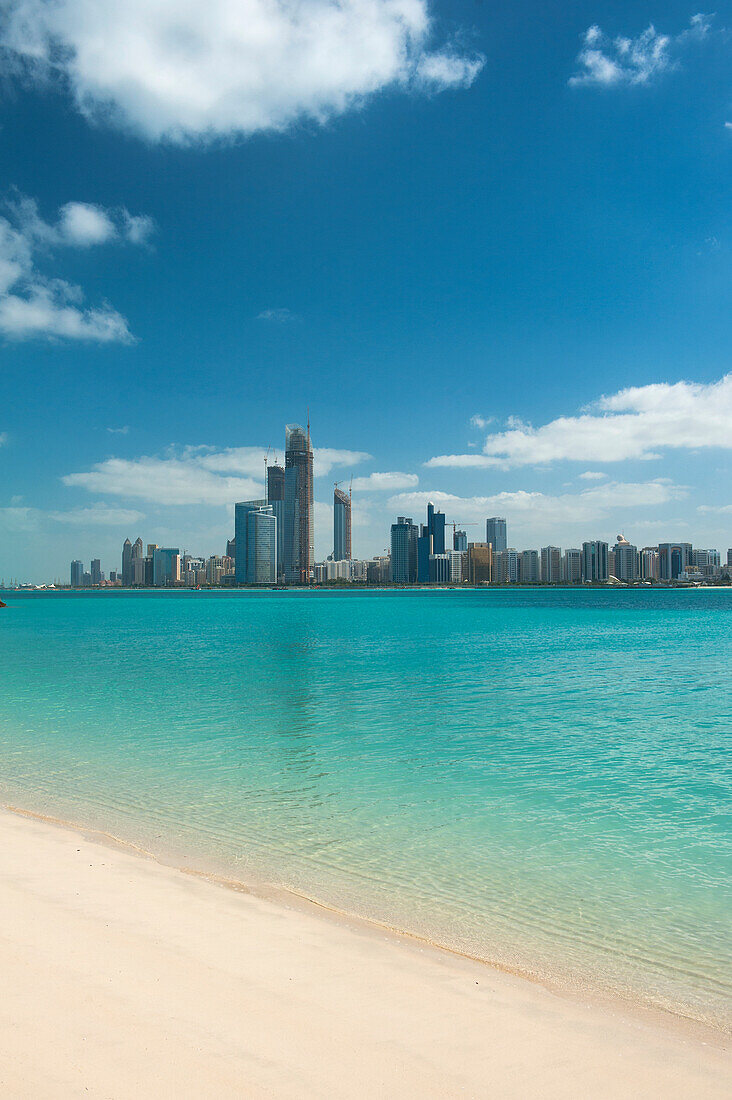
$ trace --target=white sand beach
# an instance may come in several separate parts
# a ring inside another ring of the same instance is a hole
[[[728,1088],[732,1063],[721,1039],[665,1015],[633,1011],[558,992],[374,926],[326,912],[313,904],[262,897],[211,883],[71,828],[4,811],[0,813],[0,971],[0,1096],[16,1098],[95,1097],[594,1097],[722,1097]]]

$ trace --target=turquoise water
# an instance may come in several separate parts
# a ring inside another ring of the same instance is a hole
[[[730,729],[732,725],[732,590],[672,591],[535,590],[344,593],[268,592],[205,593],[7,594],[0,615],[0,799],[105,829],[178,863],[283,886],[527,973],[638,998],[718,1025],[730,1020]]]

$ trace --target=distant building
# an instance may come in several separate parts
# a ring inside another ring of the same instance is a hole
[[[582,580],[582,551],[578,548],[569,548],[565,550],[563,557],[563,581],[567,584],[580,584]]]
[[[631,544],[622,535],[618,535],[616,544],[614,548],[614,568],[611,572],[617,579],[630,582],[639,580],[639,557],[637,547]]]
[[[165,587],[177,584],[180,580],[180,552],[178,548],[156,548],[153,553],[153,586],[158,587]]]
[[[333,557],[334,561],[350,560],[352,556],[351,529],[351,497],[336,486],[334,490],[334,542]]]
[[[659,580],[675,580],[692,565],[692,545],[687,543],[662,543],[658,545],[659,561]]]
[[[388,556],[379,556],[367,562],[367,583],[380,586],[387,584],[391,579],[391,558]]]
[[[70,573],[70,583],[72,587],[80,587],[82,584],[84,570],[82,561],[74,560],[71,562]]]
[[[460,530],[455,530],[453,536],[453,550],[464,553],[468,550],[467,532]]]
[[[417,528],[411,517],[398,517],[396,523],[391,525],[391,552],[390,559],[391,579],[393,583],[402,584],[412,584],[416,582],[417,576]]]
[[[226,556],[235,561],[236,545],[235,538],[227,540],[226,551]]]
[[[82,575],[82,587],[91,587],[91,572],[85,571]]]
[[[582,550],[582,580],[586,582],[599,583],[606,583],[609,575],[608,566],[608,543],[598,540],[583,543]]]
[[[553,546],[542,547],[540,552],[541,558],[540,569],[542,582],[548,584],[559,584],[562,580],[562,555],[561,548]]]
[[[235,535],[237,551],[235,566],[236,584],[264,585],[275,584],[277,580],[277,522],[272,506],[262,499],[235,504]]]
[[[446,552],[450,560],[449,577],[449,583],[454,584],[460,584],[463,580],[463,565],[467,558],[467,551],[454,550]]]
[[[521,552],[519,566],[519,578],[522,584],[535,584],[539,583],[540,577],[540,562],[538,550],[525,550]]]
[[[128,537],[126,538],[123,545],[122,556],[122,566],[121,570],[122,576],[122,584],[126,587],[132,583],[132,545]]]
[[[451,557],[449,553],[431,554],[429,560],[429,583],[434,584],[446,584],[450,583],[451,575]]]
[[[92,586],[101,586],[103,578],[100,559],[92,559],[90,569]]]
[[[719,551],[714,549],[697,549],[692,551],[692,564],[703,577],[711,577],[721,573],[721,559]]]
[[[276,464],[267,467],[267,502],[272,508],[277,524],[277,580],[284,580],[285,567],[284,562],[285,548],[285,468]]]
[[[501,554],[503,570],[502,571],[505,578],[503,583],[518,583],[520,576],[520,553],[514,548],[509,547]]]
[[[472,585],[492,583],[493,578],[493,566],[494,556],[493,549],[490,543],[480,543],[474,542],[468,544],[466,568],[463,579]]]
[[[502,517],[491,517],[486,520],[486,542],[492,545],[494,552],[504,552],[507,548],[507,526],[506,519]]]
[[[644,547],[639,553],[639,576],[641,580],[653,581],[659,579],[659,556],[657,547]]]
[[[286,429],[284,565],[285,577],[288,583],[310,584],[314,562],[313,479],[313,454],[309,431],[305,432],[300,425],[288,425]]]

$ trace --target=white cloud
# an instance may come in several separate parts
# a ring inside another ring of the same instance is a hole
[[[62,511],[57,511],[48,513],[49,518],[59,523],[76,526],[124,526],[138,522],[145,518],[142,512],[121,508],[113,508],[101,502],[88,507],[83,507]]]
[[[0,332],[11,338],[20,339],[39,337],[129,343],[132,339],[126,319],[106,303],[96,307],[84,307],[82,289],[63,280],[44,276],[36,267],[36,255],[61,246],[86,248],[115,240],[142,243],[152,229],[152,220],[143,217],[135,219],[125,211],[111,212],[90,204],[73,202],[62,207],[56,224],[46,223],[40,216],[34,200],[22,196],[7,205],[9,217],[0,217]],[[141,233],[139,222],[149,223],[148,229]]]
[[[173,448],[163,456],[143,456],[132,459],[110,458],[96,464],[89,470],[65,475],[62,480],[68,487],[79,487],[91,492],[111,495],[165,505],[207,504],[212,505],[230,505],[237,501],[260,498],[263,492],[265,447],[230,448],[219,450],[206,446],[189,446],[177,449]],[[365,453],[325,448],[315,448],[314,471],[319,477],[328,474],[333,466],[350,466],[371,457]],[[270,463],[274,456],[270,451]]]
[[[286,323],[297,319],[296,315],[287,308],[283,307],[266,309],[258,314],[256,319],[278,323]]]
[[[240,500],[260,498],[262,491],[262,480],[219,475],[206,469],[196,457],[159,457],[143,456],[136,459],[123,459],[111,458],[97,464],[89,471],[69,474],[61,479],[68,487],[79,487],[95,493],[107,494],[165,505],[207,504],[222,505]]]
[[[476,428],[483,429],[487,428],[489,424],[493,422],[494,418],[492,417],[485,417],[478,415],[473,415],[470,420],[470,425]]]
[[[711,514],[716,514],[725,515],[732,514],[732,504],[715,506],[707,505],[700,505],[697,510],[702,513]]]
[[[434,457],[425,464],[429,467],[491,467],[508,468],[529,465],[540,465],[566,460],[589,462],[615,462],[630,459],[650,460],[658,457],[659,449],[700,449],[714,447],[732,450],[732,373],[713,383],[662,383],[630,388],[600,399],[591,410],[574,417],[560,417],[539,428],[517,422],[509,430],[489,435],[484,442],[483,455],[446,455]]]
[[[13,70],[38,81],[55,80],[67,88],[79,111],[89,118],[130,130],[149,140],[182,143],[205,142],[268,130],[282,130],[309,119],[321,124],[386,88],[411,88],[428,93],[471,84],[482,67],[483,57],[469,56],[449,45],[434,49],[427,0],[213,0],[175,4],[165,0],[14,0],[6,14],[0,40]]]
[[[605,479],[608,475],[605,473],[597,471],[586,471],[579,475],[578,474],[579,479],[589,481],[596,481]]]
[[[360,464],[371,459],[371,455],[367,453],[347,450],[315,447],[314,452],[314,473],[315,477],[327,476],[334,467],[349,467]]]
[[[353,479],[352,488],[357,491],[392,491],[416,487],[419,482],[418,475],[393,471],[387,472],[374,472],[367,476]]]
[[[116,434],[127,435],[130,429],[128,425],[125,425],[118,428],[107,427],[106,431],[111,434]]]
[[[711,25],[711,17],[699,13],[691,18],[690,28],[675,36],[660,34],[652,24],[635,38],[620,36],[611,39],[596,25],[590,26],[583,36],[583,46],[577,58],[578,70],[569,80],[570,86],[595,85],[607,86],[648,84],[652,79],[676,66],[675,54],[685,45],[694,40],[700,40],[708,35]]]
[[[506,515],[510,522],[519,525],[543,526],[555,532],[563,524],[598,521],[620,510],[660,506],[686,496],[686,488],[674,485],[666,479],[656,479],[648,482],[632,483],[610,482],[584,489],[578,493],[553,495],[522,490],[502,492],[491,496],[462,497],[439,490],[397,494],[389,500],[390,509],[400,514],[423,511],[430,500],[440,507],[456,522],[484,521],[485,517],[493,514]]]
[[[8,440],[8,438],[7,433],[3,432],[1,433],[0,434],[0,446],[2,446],[6,444]]]
[[[39,525],[38,520],[39,513],[35,509],[25,506],[12,506],[0,508],[0,526],[4,532],[29,532],[36,531]]]

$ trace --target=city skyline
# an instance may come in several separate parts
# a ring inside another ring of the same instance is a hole
[[[358,554],[380,553],[395,515],[421,514],[429,498],[465,526],[508,514],[519,545],[548,546],[561,528],[574,546],[587,534],[612,541],[621,530],[641,546],[667,537],[725,549],[732,520],[730,229],[729,20],[679,3],[596,2],[551,9],[526,0],[505,7],[417,0],[402,19],[385,0],[369,0],[374,38],[343,28],[356,53],[327,35],[308,2],[301,13],[319,47],[283,99],[272,100],[292,30],[285,19],[271,26],[267,50],[253,45],[247,19],[227,34],[220,5],[176,11],[150,3],[145,25],[155,54],[146,53],[128,0],[93,9],[98,42],[133,41],[150,63],[123,74],[116,49],[91,75],[72,0],[56,5],[17,5],[0,28],[0,67],[9,90],[0,107],[4,154],[0,180],[0,350],[4,393],[0,413],[0,573],[39,581],[60,572],[89,545],[109,570],[126,531],[139,527],[151,541],[219,555],[233,527],[233,503],[263,498],[263,457],[282,454],[281,421],[312,419],[315,429],[313,524],[316,559],[330,551],[334,481],[353,483],[352,537]],[[196,110],[175,90],[186,86],[190,65],[209,89]],[[248,64],[231,65],[222,43],[244,60],[255,56],[260,79],[247,81]],[[190,47],[185,65],[174,42]]]

